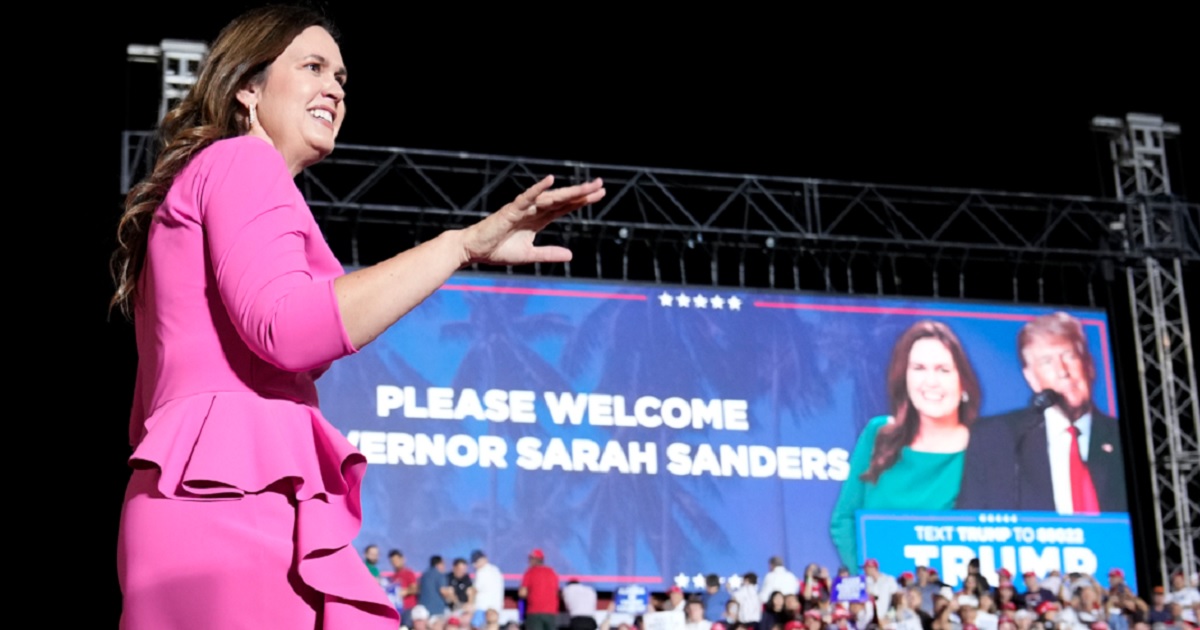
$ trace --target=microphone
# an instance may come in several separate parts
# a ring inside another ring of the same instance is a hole
[[[1037,392],[1032,398],[1030,405],[1042,412],[1051,407],[1057,405],[1062,405],[1064,401],[1062,395],[1054,389],[1047,389]]]
[[[1022,509],[1021,498],[1021,464],[1024,444],[1030,434],[1040,430],[1044,432],[1045,422],[1045,411],[1053,406],[1060,405],[1064,402],[1062,395],[1054,389],[1046,389],[1035,393],[1031,400],[1031,406],[1038,411],[1038,421],[1024,428],[1016,438],[1014,452],[1014,467],[1016,486],[1016,509]]]

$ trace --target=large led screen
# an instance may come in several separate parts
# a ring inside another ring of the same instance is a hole
[[[1003,565],[1015,574],[1088,571],[1102,581],[1112,567],[1134,572],[1114,377],[1104,312],[944,300],[909,300],[536,279],[510,276],[459,275],[360,353],[338,362],[318,381],[323,412],[370,461],[363,485],[363,529],[356,544],[402,549],[418,571],[430,556],[464,557],[481,548],[515,585],[531,549],[541,549],[557,572],[607,588],[634,582],[662,590],[673,584],[695,589],[709,572],[725,577],[766,569],[766,559],[777,554],[796,572],[809,563],[856,568],[873,557],[892,575],[927,564],[956,586],[976,556],[986,578]]]

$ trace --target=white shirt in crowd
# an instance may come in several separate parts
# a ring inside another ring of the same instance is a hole
[[[873,597],[877,613],[879,618],[884,618],[887,614],[891,607],[892,596],[899,591],[899,584],[893,576],[880,572],[876,578],[867,575],[867,593]]]
[[[1102,614],[1102,609],[1096,609],[1092,611],[1078,611],[1072,606],[1066,606],[1059,615],[1059,625],[1062,630],[1090,630],[1091,625],[1099,621],[1104,621]]]
[[[489,562],[477,569],[473,584],[476,592],[475,601],[475,609],[484,611],[493,609],[500,613],[504,608],[504,601],[505,585],[503,575],[497,567]]]
[[[1181,616],[1183,620],[1196,624],[1197,618],[1194,607],[1200,600],[1200,591],[1196,587],[1186,586],[1182,590],[1176,591],[1172,591],[1165,599],[1168,604],[1180,604],[1182,611]]]
[[[738,603],[738,621],[742,623],[756,623],[760,621],[763,606],[754,585],[748,584],[744,584],[732,593],[732,599]]]
[[[975,624],[978,630],[997,630],[998,626],[999,616],[993,613],[982,611],[984,610],[979,610],[976,614]]]
[[[1052,406],[1046,409],[1044,415],[1054,500],[1057,512],[1061,514],[1074,514],[1070,470],[1071,448],[1072,437],[1069,430],[1071,423],[1057,407]],[[1082,461],[1086,463],[1088,459],[1091,426],[1092,420],[1089,412],[1073,423],[1080,433],[1078,440]]]
[[[688,622],[684,624],[684,630],[711,630],[712,622],[707,620],[701,620],[696,622]]]
[[[597,592],[593,587],[579,583],[573,583],[564,587],[561,592],[563,601],[568,614],[573,617],[580,616],[591,616],[596,612],[597,598]]]
[[[786,596],[798,594],[800,590],[800,584],[797,576],[782,566],[777,566],[764,575],[759,592],[759,598],[761,602],[768,602],[771,595],[777,591]]]

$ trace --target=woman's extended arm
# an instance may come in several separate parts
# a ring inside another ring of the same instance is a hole
[[[549,190],[554,178],[550,176],[537,183],[496,212],[466,229],[447,231],[435,238],[375,265],[337,278],[333,284],[343,324],[356,350],[372,341],[435,291],[456,271],[465,265],[478,262],[503,265],[570,261],[571,252],[562,247],[533,245],[537,233],[558,217],[603,198],[605,191],[599,179],[581,185]]]

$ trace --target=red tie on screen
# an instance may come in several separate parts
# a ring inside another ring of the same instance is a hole
[[[1079,433],[1078,428],[1072,425],[1067,429],[1071,436],[1070,474],[1073,505],[1073,511],[1077,514],[1099,514],[1098,500],[1093,482],[1089,471],[1081,457],[1078,437]]]

